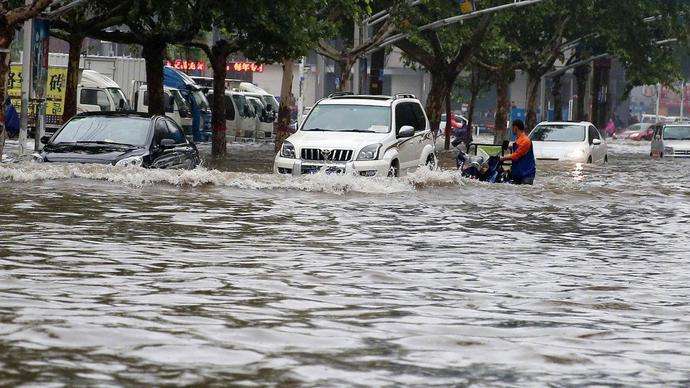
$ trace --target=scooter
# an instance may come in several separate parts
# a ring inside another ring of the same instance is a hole
[[[468,178],[490,183],[503,183],[510,182],[510,173],[505,168],[504,163],[501,159],[507,149],[507,145],[498,146],[486,144],[473,144],[467,148],[475,150],[475,156],[461,151],[457,158],[457,168],[461,171],[463,176]],[[487,147],[496,148],[500,147],[500,151],[493,155],[489,155],[484,149],[479,147]]]

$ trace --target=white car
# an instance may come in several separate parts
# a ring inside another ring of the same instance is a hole
[[[607,143],[597,128],[589,122],[543,122],[536,126],[529,136],[532,141],[536,160],[570,161],[580,163],[608,163],[608,152]]]
[[[665,157],[690,158],[690,123],[680,123],[678,124],[669,124],[656,128],[653,137],[651,145],[651,157]]]
[[[333,95],[317,102],[301,125],[298,131],[287,139],[275,159],[274,168],[275,173],[297,175],[314,173],[325,169],[326,172],[354,174],[365,176],[399,176],[426,165],[432,168],[436,165],[435,148],[428,119],[419,101],[413,95],[379,96]]]

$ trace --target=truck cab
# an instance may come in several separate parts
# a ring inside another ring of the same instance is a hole
[[[168,87],[164,87],[164,103],[166,115],[175,121],[183,130],[187,134],[191,134],[192,120],[190,109],[182,95],[178,89]],[[132,104],[135,112],[148,113],[148,92],[146,84],[135,85],[132,97]]]
[[[80,81],[78,87],[78,104],[77,109],[78,113],[104,111],[126,111],[131,109],[128,101],[119,85],[108,77],[92,70],[83,70],[81,74]]]
[[[190,110],[191,120],[190,132],[193,136],[195,141],[202,141],[211,136],[211,109],[202,88],[188,75],[167,65],[164,69],[164,86],[176,89],[180,92]]]

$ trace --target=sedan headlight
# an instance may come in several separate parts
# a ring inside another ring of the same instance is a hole
[[[356,160],[361,161],[377,160],[379,156],[379,151],[383,144],[372,144],[361,149]]]
[[[141,156],[131,156],[133,157],[128,157],[120,160],[114,165],[118,166],[130,166],[141,167],[143,163],[143,157]]]
[[[675,154],[674,153],[674,148],[672,147],[664,147],[664,154],[671,155]]]
[[[285,158],[294,159],[296,158],[296,155],[294,145],[287,141],[284,141],[282,147],[281,146],[280,156]]]

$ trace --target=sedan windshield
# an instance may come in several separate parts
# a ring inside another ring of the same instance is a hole
[[[57,135],[51,144],[69,143],[101,143],[131,145],[141,147],[145,146],[148,140],[150,128],[150,120],[146,118],[130,117],[118,117],[95,116],[91,117],[76,117],[67,123]]]
[[[690,140],[690,126],[665,126],[663,136],[664,140]]]
[[[302,127],[302,131],[326,131],[345,132],[349,131],[360,132],[367,132],[386,133],[390,131],[391,113],[390,107],[380,106],[354,105],[324,105],[315,106]]]
[[[585,139],[585,127],[581,125],[540,125],[534,129],[530,136],[532,141],[555,142],[583,142]]]

